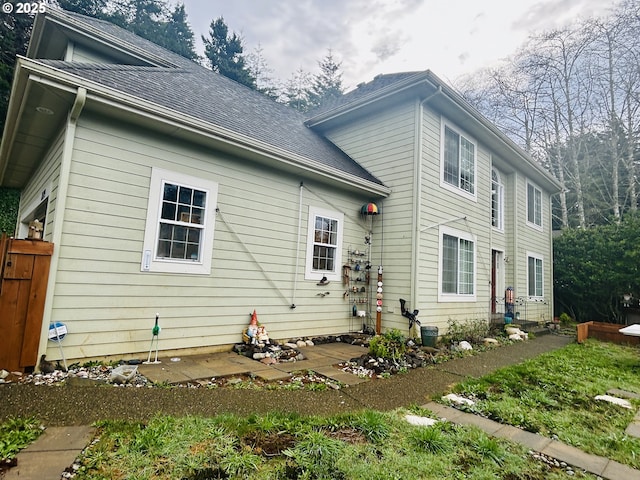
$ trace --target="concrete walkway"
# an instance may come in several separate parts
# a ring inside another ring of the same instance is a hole
[[[32,445],[17,454],[17,466],[7,471],[2,480],[60,480],[61,476],[73,463],[94,436],[94,428],[87,426],[72,426],[68,427],[49,427]]]
[[[422,406],[433,412],[438,416],[456,424],[476,426],[492,437],[498,437],[522,444],[532,450],[566,463],[576,468],[581,469],[599,476],[605,479],[616,480],[640,480],[640,471],[606,458],[586,453],[579,449],[549,438],[534,434],[512,426],[499,423],[477,415],[466,413],[457,409],[432,402],[430,402]]]

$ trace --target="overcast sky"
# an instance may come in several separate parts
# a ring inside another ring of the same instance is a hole
[[[179,0],[185,4],[189,21],[196,37],[198,53],[203,54],[201,35],[208,35],[210,21],[222,16],[229,29],[242,37],[245,53],[252,53],[260,45],[273,77],[285,82],[299,68],[314,74],[318,72],[317,64],[331,49],[336,59],[342,62],[343,83],[347,90],[362,82],[371,81],[376,74],[429,69],[445,80],[450,81],[509,56],[522,45],[530,34],[563,26],[579,17],[602,16],[615,0]]]

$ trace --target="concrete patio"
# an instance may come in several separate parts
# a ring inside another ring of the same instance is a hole
[[[342,372],[336,365],[367,353],[365,348],[344,343],[336,342],[299,348],[306,359],[299,361],[285,362],[268,365],[233,352],[226,352],[178,357],[161,357],[158,364],[140,364],[137,371],[152,382],[174,384],[206,382],[212,378],[224,377],[238,375],[251,375],[266,381],[274,381],[288,379],[294,371],[311,370],[330,379],[340,382],[346,385],[354,385],[367,381],[350,373]]]

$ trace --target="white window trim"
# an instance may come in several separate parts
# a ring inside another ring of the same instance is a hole
[[[477,299],[477,237],[472,234],[441,225],[439,228],[439,247],[438,251],[439,261],[438,294],[438,302],[475,302]],[[474,283],[473,288],[474,294],[461,294],[443,293],[442,287],[444,259],[443,250],[443,238],[444,234],[473,242],[474,263],[473,268]]]
[[[158,168],[152,168],[145,230],[141,263],[141,272],[156,272],[186,274],[196,274],[205,275],[211,273],[211,264],[213,249],[214,230],[218,188],[218,183],[208,180]],[[207,195],[207,203],[205,209],[205,219],[203,232],[201,260],[197,262],[174,259],[156,258],[163,190],[162,186],[164,182],[172,183],[205,191]]]
[[[492,177],[494,171],[497,175],[498,185],[499,191],[497,192],[498,196],[498,226],[493,226],[493,216],[491,219],[492,224],[492,228],[497,231],[504,232],[504,192],[505,188],[502,180],[502,176],[498,170],[492,167]],[[491,180],[491,201],[493,201],[493,177]]]
[[[543,231],[544,219],[544,214],[542,189],[534,183],[527,179],[526,186],[526,209],[525,207],[526,221],[527,225],[539,231]],[[540,192],[540,225],[530,221],[529,218],[529,186],[531,186],[536,190]]]
[[[342,260],[342,248],[344,229],[344,213],[327,210],[319,207],[309,206],[308,222],[307,241],[305,269],[305,280],[320,280],[324,277],[331,281],[336,281],[341,279]],[[336,247],[336,254],[333,271],[317,270],[313,270],[313,257],[315,226],[315,220],[316,216],[326,217],[338,221],[338,233]]]
[[[545,265],[544,256],[534,252],[526,251],[526,278],[527,283],[526,287],[527,295],[528,299],[533,300],[537,300],[544,299],[545,285]],[[533,295],[529,295],[529,272],[529,258],[533,258],[542,262],[542,296]]]
[[[462,130],[442,118],[441,124],[440,143],[440,187],[471,200],[477,203],[478,181],[478,176],[477,172],[478,166],[478,145],[476,141]],[[474,192],[473,194],[459,187],[446,182],[444,178],[445,170],[445,128],[449,128],[474,145]]]

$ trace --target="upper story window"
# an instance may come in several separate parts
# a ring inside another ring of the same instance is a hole
[[[217,183],[178,173],[155,168],[152,171],[141,270],[159,272],[207,274],[211,272],[211,264],[213,241],[214,215],[217,193]]]
[[[454,230],[447,227],[440,227],[440,301],[475,301],[476,244],[475,238],[468,233]]]
[[[542,194],[541,190],[531,183],[527,181],[527,222],[539,228],[542,228]]]
[[[492,170],[491,206],[491,214],[492,226],[497,229],[503,230],[504,208],[504,186],[502,183],[501,178],[497,170],[493,169]]]
[[[459,131],[448,125],[443,124],[442,161],[442,178],[443,186],[456,188],[458,192],[462,192],[475,198],[476,188],[476,145],[472,140],[466,137]]]
[[[325,276],[329,280],[339,280],[340,276],[343,227],[344,214],[310,206],[309,210],[306,265],[305,279],[320,279]]]

